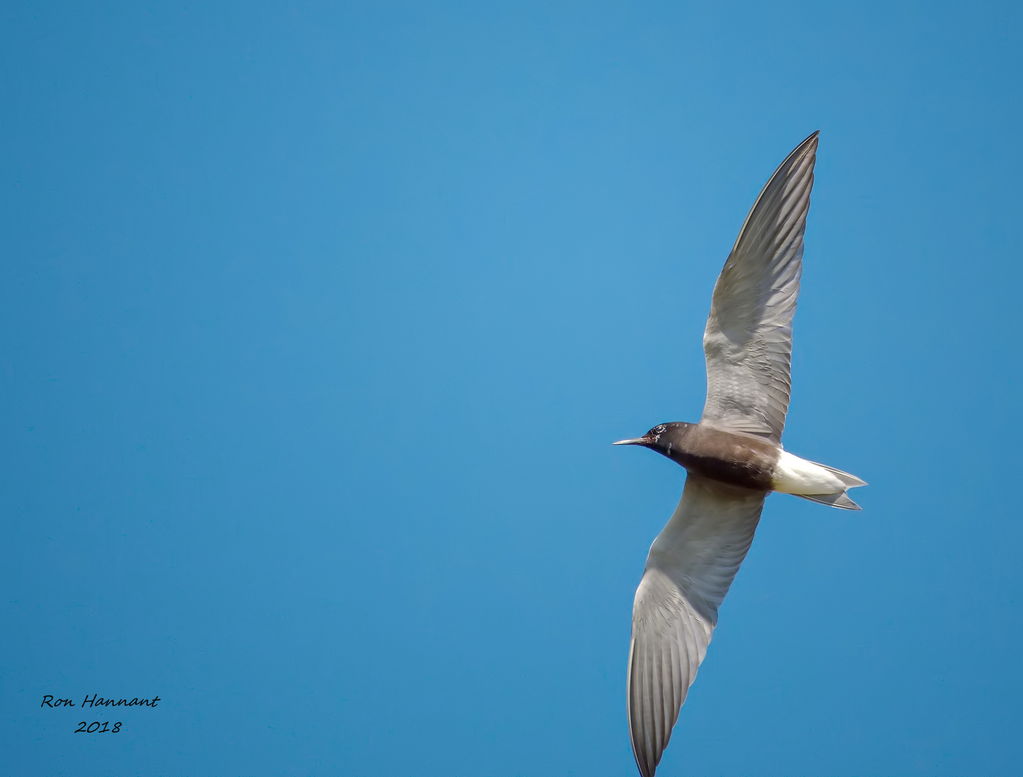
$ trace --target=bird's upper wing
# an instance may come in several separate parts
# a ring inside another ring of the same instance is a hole
[[[689,473],[678,508],[650,548],[644,574],[635,596],[627,691],[631,743],[639,770],[643,777],[652,777],[659,761],[688,690],[703,659],[717,620],[717,610],[751,544],[766,494],[727,485]]]
[[[812,184],[817,142],[816,131],[791,152],[765,185],[747,217],[716,284],[704,337],[708,383],[708,392],[702,422],[731,431],[753,433],[779,443],[788,406],[790,389],[791,325],[799,287],[803,249],[803,238]]]

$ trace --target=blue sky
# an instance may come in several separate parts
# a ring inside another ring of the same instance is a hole
[[[795,342],[787,449],[865,477],[858,514],[773,495],[658,774],[998,775],[1018,768],[1020,673],[1019,381],[1021,12],[1011,3],[710,4],[662,3],[10,3],[2,14],[2,378],[3,621],[0,747],[12,775],[631,775],[624,695],[631,604],[648,546],[675,505],[683,475],[666,459],[609,444],[665,420],[697,420],[705,388],[700,340],[713,282],[755,193],[782,157],[814,128],[822,131]],[[38,708],[43,695],[161,696],[160,707],[107,715]],[[73,734],[81,718],[123,720],[120,734]]]

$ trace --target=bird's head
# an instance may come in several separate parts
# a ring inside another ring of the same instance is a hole
[[[613,445],[638,445],[649,448],[670,458],[673,452],[681,450],[683,438],[691,425],[683,422],[672,422],[655,426],[642,436],[638,438],[619,440]]]

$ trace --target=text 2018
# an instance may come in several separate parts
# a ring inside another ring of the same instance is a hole
[[[85,721],[81,721],[74,733],[119,733],[123,722],[117,721],[111,727],[109,722],[101,722],[95,721],[89,724]]]

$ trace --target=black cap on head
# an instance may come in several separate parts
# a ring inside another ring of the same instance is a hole
[[[688,428],[690,424],[682,422],[672,422],[655,426],[646,433],[642,437],[617,441],[613,445],[638,445],[654,449],[668,456],[672,447],[677,447]]]

